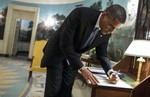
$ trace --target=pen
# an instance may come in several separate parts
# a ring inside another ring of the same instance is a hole
[[[116,75],[118,75],[120,71],[120,68],[119,70],[114,72],[113,74]]]
[[[122,73],[120,73],[120,69],[112,74],[117,75],[118,75],[120,79],[122,79],[126,76]]]
[[[120,68],[117,72],[118,75],[120,72]]]

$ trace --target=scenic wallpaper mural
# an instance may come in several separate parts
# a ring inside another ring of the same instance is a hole
[[[5,20],[7,9],[8,4],[17,4],[22,5],[35,7],[39,7],[40,9],[39,21],[36,33],[36,40],[48,40],[51,36],[59,27],[63,22],[69,13],[74,9],[78,7],[89,7],[102,11],[107,7],[113,4],[119,4],[123,6],[126,9],[127,13],[127,20],[125,24],[119,29],[115,31],[111,38],[109,42],[108,49],[109,58],[112,60],[117,62],[118,61],[123,57],[124,52],[133,39],[134,37],[135,23],[137,10],[138,0],[75,0],[72,2],[66,3],[68,2],[62,3],[54,3],[48,4],[50,3],[44,3],[32,2],[32,0],[0,0],[0,37],[1,41],[3,39],[5,23]],[[33,22],[28,20],[20,20],[19,22],[21,26],[20,27],[21,35],[20,33],[21,40],[25,41],[29,41],[31,37],[32,30],[32,26]],[[68,0],[63,0],[66,1]],[[38,0],[40,1],[42,0]],[[59,0],[55,0],[57,1]]]

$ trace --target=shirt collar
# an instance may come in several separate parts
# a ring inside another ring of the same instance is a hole
[[[100,31],[101,28],[99,26],[99,22],[102,14],[101,12],[98,18],[96,23],[95,28],[99,28]]]

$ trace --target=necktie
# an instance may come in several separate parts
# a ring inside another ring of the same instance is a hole
[[[99,28],[95,28],[92,32],[89,37],[85,43],[82,47],[81,49],[82,49],[88,46],[92,43],[96,36],[99,30]]]

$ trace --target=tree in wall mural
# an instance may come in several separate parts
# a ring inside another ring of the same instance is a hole
[[[38,24],[36,36],[36,40],[46,40],[50,38],[53,33],[55,33],[55,32],[60,26],[63,22],[65,20],[66,16],[62,14],[61,15],[58,13],[54,15],[50,18],[53,18],[55,20],[55,24],[51,25],[53,26],[48,26],[44,23],[47,21],[43,21]],[[100,1],[93,3],[90,7],[98,10],[102,10],[102,0],[98,0]],[[52,20],[48,22],[49,24]]]
[[[100,11],[102,10],[102,1],[101,0],[99,1],[94,3],[89,7]]]
[[[112,4],[113,6],[113,0],[109,0],[107,3],[107,7],[111,6]]]
[[[50,38],[53,33],[55,33],[56,30],[60,27],[64,20],[65,20],[66,16],[62,15],[59,15],[57,12],[57,14],[52,16],[52,18],[56,21],[54,22],[56,23],[51,26],[47,26],[45,23],[45,21],[42,21],[42,22],[38,24],[37,33],[36,39],[39,40],[46,40]]]
[[[122,59],[124,55],[124,51],[126,50],[128,46],[131,42],[133,40],[134,34],[134,26],[135,22],[132,26],[124,26],[121,28],[113,32],[113,33],[109,41],[108,48],[108,57],[111,59],[109,60],[116,61],[116,62]],[[102,1],[100,0],[100,1],[93,3],[94,4],[89,7],[99,10],[102,10]],[[96,54],[95,48],[91,49],[90,51],[86,52],[86,53],[90,54],[91,58],[96,59],[95,52]],[[109,6],[113,5],[113,0],[108,0],[107,4],[106,2],[106,7],[110,7]],[[128,19],[127,22],[129,21]]]
[[[134,35],[134,26],[135,22],[132,26],[124,26],[121,28],[117,30],[113,33],[108,45],[108,55],[110,59],[110,60],[117,61],[118,61],[123,58],[124,52],[133,39]],[[54,19],[55,23],[53,26],[48,26],[45,24],[50,24],[54,21],[52,20],[47,23],[44,23],[48,20],[43,21],[38,24],[37,32],[36,36],[37,35],[36,39],[39,40],[44,40],[42,39],[46,40],[50,38],[53,33],[58,29],[65,19],[67,15],[62,14],[59,13],[55,14],[54,14],[50,17]],[[93,8],[94,9],[98,9],[96,10],[102,11],[102,9],[106,9],[101,5],[106,5],[106,7],[108,7],[115,3],[113,2],[116,0],[107,0],[106,2],[102,0],[98,0],[97,2],[92,3],[89,7]],[[90,51],[87,53],[91,52],[95,52],[95,48]],[[84,4],[80,4],[83,6],[84,6]],[[79,7],[81,7],[80,5]]]

